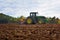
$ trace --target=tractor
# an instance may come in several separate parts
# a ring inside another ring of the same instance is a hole
[[[31,11],[30,16],[27,17],[26,22],[28,24],[32,24],[41,23],[39,24],[43,23],[46,23],[46,17],[42,16],[39,16],[35,15],[39,13],[38,12],[32,12]]]

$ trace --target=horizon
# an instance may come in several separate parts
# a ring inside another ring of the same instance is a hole
[[[31,15],[27,16],[24,16],[22,15],[18,17],[14,17],[3,13],[0,13],[1,14],[9,16],[14,18],[18,18],[22,16],[25,17],[29,17]],[[58,18],[58,17],[55,16],[51,17],[43,16],[47,18],[54,18],[52,17]],[[44,15],[35,15],[38,16],[42,16]],[[60,18],[59,18],[59,19],[60,19]]]
[[[53,16],[60,18],[60,0],[7,0],[3,1],[5,0],[0,0],[0,13],[3,13],[10,16],[15,17],[25,16],[26,17],[30,15],[30,12],[38,12],[38,15],[36,16],[42,16],[51,17],[55,17]]]

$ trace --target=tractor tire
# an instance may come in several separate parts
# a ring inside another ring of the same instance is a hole
[[[26,23],[28,24],[32,24],[32,19],[31,18],[27,18]]]

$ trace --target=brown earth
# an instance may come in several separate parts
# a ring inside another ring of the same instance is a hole
[[[30,25],[26,25],[12,24],[0,24],[0,40],[60,40],[60,24],[40,24]]]

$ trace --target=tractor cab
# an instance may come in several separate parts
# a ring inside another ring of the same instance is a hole
[[[31,12],[30,15],[30,17],[36,17],[36,14],[38,14],[38,12]]]

